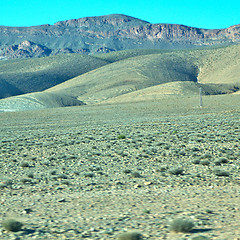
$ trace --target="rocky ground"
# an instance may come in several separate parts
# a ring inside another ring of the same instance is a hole
[[[188,108],[182,109],[177,105],[172,109],[158,103],[111,105],[92,107],[86,106],[38,111],[32,112],[0,113],[0,221],[12,218],[24,223],[22,230],[14,233],[0,227],[0,239],[97,239],[101,240],[116,239],[119,234],[126,231],[136,231],[142,233],[145,239],[178,239],[187,240],[199,235],[218,240],[240,239],[240,207],[239,203],[240,185],[240,132],[239,109]],[[179,216],[189,217],[196,224],[190,233],[174,233],[169,230],[169,221]]]

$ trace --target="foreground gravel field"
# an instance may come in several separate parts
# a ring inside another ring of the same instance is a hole
[[[0,113],[0,222],[10,218],[23,222],[22,231],[10,232],[0,226],[0,239],[116,239],[119,234],[130,231],[140,232],[144,239],[193,239],[201,234],[202,239],[235,240],[240,239],[240,206],[239,202],[240,188],[240,129],[239,108],[219,103],[227,101],[223,99],[210,98],[209,105],[201,109],[191,105],[193,100],[185,100],[183,105],[180,101],[157,102],[98,106],[88,106],[28,112],[8,113]],[[169,221],[179,216],[191,218],[195,225],[189,233],[177,233],[169,231]],[[221,105],[213,104],[217,102]]]

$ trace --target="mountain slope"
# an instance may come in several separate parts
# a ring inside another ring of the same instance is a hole
[[[16,95],[20,95],[24,93],[21,91],[16,87],[4,80],[0,79],[0,99],[3,98],[5,98],[10,97]]]
[[[156,85],[168,82],[177,81],[197,81],[197,68],[191,60],[185,59],[184,53],[165,53],[163,54],[154,54],[141,56],[130,58],[113,63],[94,70],[83,75],[67,81],[61,84],[47,90],[45,91],[48,92],[64,93],[78,98],[88,104],[98,102],[130,92]]]
[[[61,83],[76,76],[78,76],[91,70],[102,66],[109,63],[108,61],[90,56],[78,54],[68,54],[66,55],[58,55],[60,56],[41,58],[16,60],[0,61],[0,83],[2,83],[0,86],[0,98],[22,94],[27,93],[40,91],[44,90]]]
[[[67,53],[82,53],[86,54],[105,53],[115,51],[130,49],[184,49],[211,46],[219,46],[240,43],[240,25],[232,26],[225,29],[217,29],[213,30],[196,28],[175,24],[152,24],[148,22],[128,16],[119,14],[94,17],[89,17],[58,22],[53,25],[44,25],[28,27],[14,27],[0,26],[0,58],[7,59],[13,58],[36,57]]]
[[[110,64],[104,66],[87,73],[46,90],[48,92],[55,92],[59,94],[63,93],[71,95],[88,104],[100,102],[112,98],[131,92],[171,82],[183,82],[187,81],[209,85],[210,87],[206,94],[210,94],[231,93],[237,91],[240,86],[239,74],[240,58],[240,45],[230,47],[211,50],[177,51],[146,55],[129,58]],[[216,78],[220,70],[222,78]],[[233,69],[234,71],[229,74]]]
[[[22,94],[24,95],[16,96],[0,100],[0,112],[8,112],[19,111],[32,110],[36,110],[48,108],[54,108],[72,106],[77,106],[84,105],[84,103],[76,99],[69,96],[66,96],[63,94],[60,95],[52,93],[36,92],[37,93]]]
[[[234,46],[205,51],[197,51],[200,56],[201,63],[199,63],[199,74],[198,76],[199,82],[204,83],[211,84],[209,83],[216,84],[232,84],[240,82],[240,45]]]
[[[152,100],[161,99],[165,97],[180,95],[189,96],[199,94],[199,87],[201,86],[205,95],[229,94],[234,93],[238,95],[240,87],[239,71],[240,67],[240,45],[228,47],[204,50],[167,51],[153,50],[129,50],[99,55],[95,57],[70,54],[54,57],[39,59],[18,60],[4,61],[0,62],[0,68],[4,69],[10,76],[21,76],[21,74],[34,73],[44,70],[45,78],[48,80],[52,73],[61,76],[65,74],[77,74],[77,70],[82,74],[51,87],[42,92],[32,93],[0,100],[0,107],[1,111],[24,110],[87,104],[94,104],[117,103]],[[9,87],[9,94],[14,90],[19,91],[18,81],[16,81],[13,90]],[[88,65],[88,61],[92,61],[92,65],[93,71]],[[38,81],[39,85],[45,81]],[[7,87],[7,82],[2,81],[6,85]],[[35,61],[39,61],[37,65]]]
[[[79,54],[67,54],[37,59],[23,59],[0,61],[0,99],[2,98],[33,92],[42,91],[74,77],[90,71],[110,63],[136,56],[161,53],[164,50],[127,50],[106,54],[102,54],[95,56],[90,56]]]

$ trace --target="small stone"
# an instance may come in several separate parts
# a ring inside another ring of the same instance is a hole
[[[84,238],[88,238],[91,237],[91,233],[87,232],[83,232],[81,236]]]
[[[116,181],[115,184],[118,185],[123,185],[123,183],[119,181]]]
[[[150,181],[148,182],[144,182],[144,185],[148,186],[154,184]]]
[[[31,210],[33,209],[27,208],[25,209],[24,209],[23,213],[28,214],[33,211]]]
[[[94,228],[91,228],[90,231],[95,232],[99,231],[98,230]]]

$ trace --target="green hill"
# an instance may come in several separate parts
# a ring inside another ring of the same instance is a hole
[[[65,93],[78,98],[88,104],[98,102],[130,92],[149,87],[173,81],[197,81],[198,70],[193,61],[186,59],[186,56],[182,53],[175,53],[169,53],[146,55],[128,58],[102,67],[65,82],[46,91],[49,92]]]
[[[167,83],[176,82],[183,82],[188,81],[193,83],[204,84],[206,89],[205,94],[218,94],[231,93],[237,91],[240,86],[239,74],[240,58],[240,45],[216,49],[164,52],[160,53],[154,51],[148,55],[140,54],[141,50],[138,50],[138,56],[133,57],[134,51],[127,55],[128,58],[109,64],[67,81],[46,91],[49,92],[57,92],[58,94],[65,93],[77,98],[88,104],[96,103],[128,93]],[[165,90],[168,91],[166,87],[171,85],[165,85]],[[183,89],[181,94],[185,94]],[[118,59],[118,53],[115,53]],[[120,56],[125,54],[120,53]]]
[[[49,108],[65,107],[70,106],[77,106],[84,105],[84,103],[72,97],[68,96],[66,96],[63,94],[60,95],[53,93],[36,92],[34,93],[24,94],[19,96],[15,96],[8,98],[0,100],[0,112],[7,112],[27,110],[33,110]]]
[[[3,61],[0,62],[1,76],[6,78],[2,80],[2,97],[12,95],[15,93],[22,94],[26,92],[37,92],[38,105],[32,109],[46,107],[55,107],[86,104],[127,102],[136,101],[142,101],[161,98],[165,96],[182,95],[194,95],[199,94],[199,87],[201,86],[203,90],[203,94],[208,95],[239,93],[240,85],[240,45],[230,47],[200,50],[169,51],[149,50],[131,50],[93,56],[86,56],[78,54],[70,54],[53,57],[38,59]],[[0,101],[0,108],[4,109],[7,106],[6,101],[11,103],[7,109],[15,109],[16,101],[11,98],[7,98],[5,102]],[[26,95],[21,95],[17,99],[21,104],[21,101],[26,102]],[[29,105],[33,106],[34,102],[31,98]],[[67,103],[62,104],[63,98]],[[45,88],[45,91],[38,93]],[[8,91],[4,91],[4,86]],[[29,102],[29,94],[27,98]],[[21,109],[20,104],[18,109]],[[24,104],[23,109],[26,108]]]
[[[1,84],[0,93],[0,98],[2,98],[16,95],[44,90],[61,83],[74,77],[82,74],[94,69],[102,66],[109,63],[108,61],[90,56],[78,54],[68,54],[64,55],[60,55],[52,57],[12,60],[0,61],[0,82],[5,84]]]
[[[237,46],[232,46],[204,51],[199,50],[195,53],[199,56],[199,64],[198,62],[199,70],[199,74],[198,78],[201,83],[208,84],[212,83],[215,84],[240,84],[240,45],[235,45]]]
[[[116,51],[108,53],[101,54],[95,55],[98,58],[108,61],[112,63],[118,61],[130,58],[144,55],[157,54],[169,52],[173,52],[170,50],[165,50],[147,49],[131,49],[133,50],[128,50]]]

